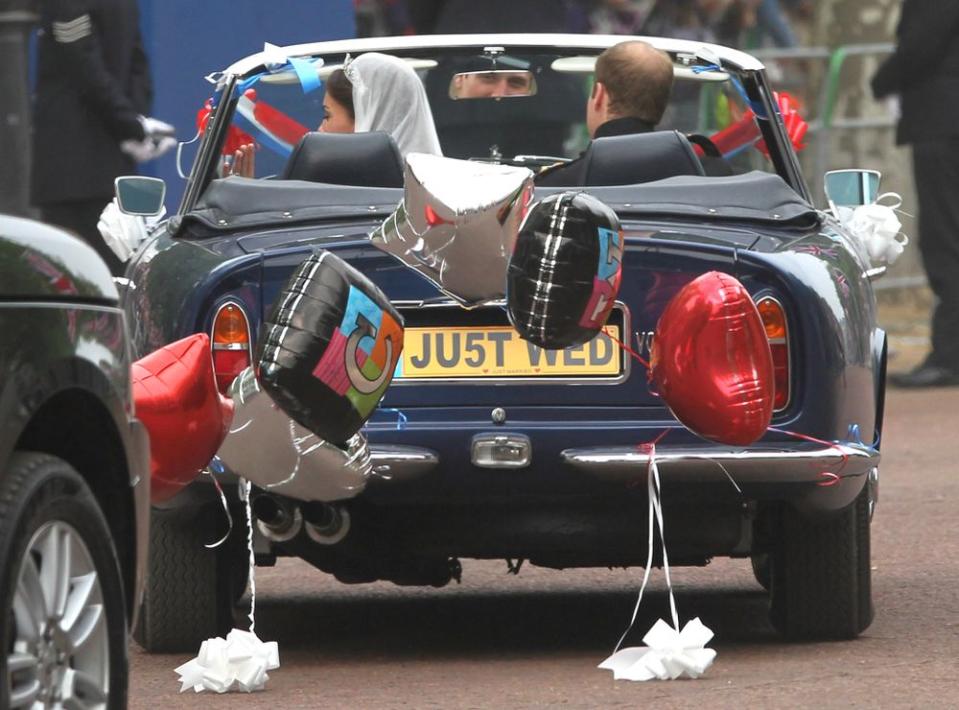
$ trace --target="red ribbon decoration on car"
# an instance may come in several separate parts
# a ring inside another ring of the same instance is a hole
[[[243,145],[254,143],[254,138],[249,134],[234,125],[230,125],[228,129],[228,133],[221,152],[224,156],[232,155]],[[205,131],[208,122],[213,109],[212,104],[212,99],[207,99],[202,108],[197,112],[196,123],[198,132],[202,135]],[[246,93],[255,95],[254,89],[249,89]]]
[[[768,158],[769,152],[753,111],[749,108],[741,119],[710,137],[722,155],[729,156],[753,144]],[[799,102],[787,92],[775,92],[774,97],[788,136],[797,153],[806,147],[803,141],[809,129],[808,123],[801,115]]]

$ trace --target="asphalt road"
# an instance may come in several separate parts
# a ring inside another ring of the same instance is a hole
[[[766,599],[744,560],[720,560],[705,568],[680,568],[673,573],[682,618],[698,616],[715,631],[716,662],[703,678],[693,681],[634,683],[613,680],[610,672],[597,669],[628,622],[642,570],[560,572],[524,567],[519,576],[507,576],[505,563],[464,562],[463,584],[440,589],[406,589],[384,584],[347,587],[295,560],[257,571],[258,593],[257,631],[262,639],[279,641],[281,668],[271,674],[266,691],[252,695],[179,694],[174,668],[188,656],[151,656],[132,645],[131,708],[367,708],[672,707],[956,707],[959,702],[959,458],[959,389],[914,392],[889,391],[878,511],[873,523],[873,571],[876,620],[859,640],[839,643],[785,644],[766,623]],[[635,645],[657,616],[668,614],[659,571],[655,593],[644,600]]]

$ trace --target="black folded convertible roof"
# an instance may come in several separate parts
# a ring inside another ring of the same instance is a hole
[[[820,225],[820,213],[776,175],[760,172],[751,173],[727,177],[683,176],[637,185],[579,188],[604,201],[624,219],[675,218],[683,221],[741,223],[780,229],[809,229]],[[194,209],[173,225],[175,235],[200,238],[226,232],[317,221],[386,218],[403,198],[403,189],[334,185],[288,180],[259,180],[231,177],[213,181]],[[564,191],[571,188],[536,188],[536,198]]]

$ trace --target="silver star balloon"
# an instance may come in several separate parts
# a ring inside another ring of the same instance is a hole
[[[533,195],[533,174],[529,169],[447,158],[426,154],[411,153],[406,157],[404,199],[390,217],[370,235],[372,243],[417,271],[466,308],[505,297],[507,265],[520,227]]]

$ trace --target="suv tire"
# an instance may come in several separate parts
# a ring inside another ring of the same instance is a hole
[[[771,601],[771,620],[776,629],[788,639],[850,639],[856,637],[869,626],[873,617],[871,586],[869,507],[868,490],[864,488],[853,504],[836,514],[822,519],[810,519],[788,507],[783,510],[775,552],[772,556]]]
[[[246,565],[245,559],[235,554],[237,536],[245,532],[245,525],[234,516],[234,529],[229,539],[215,550],[204,547],[216,538],[209,521],[218,519],[213,508],[187,508],[166,510],[153,508],[151,520],[149,566],[143,601],[134,635],[135,640],[148,652],[196,652],[203,640],[227,633],[232,628],[234,605],[244,591],[235,589],[241,578],[245,583],[245,577],[231,568],[241,560]]]
[[[16,452],[0,478],[0,564],[5,571],[0,589],[0,611],[11,623],[4,623],[5,636],[0,654],[0,708],[32,707],[35,702],[66,706],[78,701],[81,705],[103,703],[110,708],[126,708],[128,675],[126,608],[122,579],[111,533],[100,507],[85,480],[65,461],[50,455],[32,452]],[[47,602],[40,606],[31,603],[38,600]],[[44,678],[54,679],[44,686]]]

